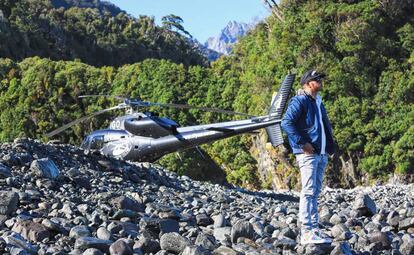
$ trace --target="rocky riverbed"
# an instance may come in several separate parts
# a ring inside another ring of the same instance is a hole
[[[106,158],[96,153],[87,154],[73,146],[57,144],[43,144],[33,140],[19,139],[12,143],[2,144],[0,148],[0,254],[155,254],[159,255],[176,254],[190,255],[207,254],[370,254],[414,254],[414,185],[380,186],[345,190],[325,188],[320,199],[320,215],[322,228],[335,239],[331,245],[299,245],[298,210],[298,193],[251,192],[241,189],[194,181],[184,176],[179,176],[149,163],[131,163]]]

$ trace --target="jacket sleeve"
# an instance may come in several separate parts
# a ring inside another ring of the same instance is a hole
[[[297,127],[297,123],[304,110],[303,105],[297,97],[293,97],[290,101],[286,112],[282,120],[281,126],[288,136],[295,144],[299,145],[303,145],[307,142],[305,138],[302,136]]]

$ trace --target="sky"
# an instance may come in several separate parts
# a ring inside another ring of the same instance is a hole
[[[270,14],[261,0],[172,0],[107,0],[116,5],[123,10],[135,17],[142,15],[154,16],[157,24],[161,24],[161,17],[171,14],[179,15],[184,21],[183,26],[189,33],[203,44],[209,37],[217,36],[224,27],[231,21],[235,21],[249,23],[256,17],[264,17]]]

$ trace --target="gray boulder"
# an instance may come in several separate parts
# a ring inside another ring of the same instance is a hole
[[[402,243],[400,247],[400,250],[401,254],[406,255],[410,255],[414,254],[414,238],[413,236],[409,234],[405,234],[402,238]]]
[[[254,236],[255,232],[251,223],[247,221],[241,220],[240,220],[236,222],[231,229],[231,241],[232,243],[236,243],[238,238],[240,237],[244,237],[250,239],[254,239]]]
[[[335,247],[330,254],[331,255],[352,255],[351,247],[350,247],[349,243],[345,242],[341,242],[336,246]]]
[[[200,232],[197,237],[195,241],[195,244],[200,246],[208,250],[214,250],[217,246],[214,236],[209,235],[205,234],[202,232]]]
[[[31,162],[30,168],[34,174],[40,177],[42,177],[50,179],[56,179],[59,175],[60,174],[59,170],[56,165],[53,161],[47,158],[43,158],[41,159],[35,160]]]
[[[376,205],[369,195],[365,194],[357,196],[357,197],[353,204],[353,209],[356,210],[361,214],[359,215],[368,216],[373,216],[377,211]]]
[[[82,254],[83,255],[104,255],[104,253],[103,253],[99,250],[95,248],[88,248],[90,249],[86,249]]]
[[[34,222],[30,220],[24,220],[22,221],[17,221],[13,226],[12,231],[13,231],[20,234],[27,240],[35,242],[39,242],[45,239],[50,237],[51,235],[47,228],[41,224],[39,223]]]
[[[5,178],[10,177],[12,176],[11,169],[7,166],[2,163],[0,163],[0,178]]]
[[[185,247],[190,245],[191,244],[189,240],[187,238],[183,237],[177,233],[167,233],[163,235],[162,235],[160,239],[160,245],[162,250],[164,250],[176,253],[181,253],[185,248]]]
[[[203,247],[197,246],[188,246],[187,245],[181,254],[182,255],[210,255],[211,253],[202,248]]]
[[[105,253],[106,253],[110,250],[109,249],[110,246],[113,242],[109,240],[104,240],[91,237],[81,237],[75,240],[75,248],[78,249],[82,249],[80,250],[91,248],[95,248]]]
[[[223,227],[219,228],[215,228],[213,233],[216,240],[219,241],[223,241],[227,240],[228,237],[229,239],[231,234],[232,228],[230,227]]]
[[[410,218],[400,219],[399,224],[399,229],[402,230],[406,230],[410,228],[414,227],[414,217],[412,217]]]
[[[28,253],[31,254],[37,254],[38,250],[38,248],[30,243],[26,240],[19,234],[14,232],[12,232],[8,234],[5,234],[2,236],[5,241],[8,245],[14,246],[22,249]]]
[[[139,212],[144,212],[144,206],[140,203],[128,197],[124,196],[120,196],[118,197],[112,198],[109,202],[111,206],[116,208],[119,209],[124,209]]]
[[[5,215],[9,215],[15,212],[17,208],[19,200],[19,197],[17,193],[16,192],[8,191],[0,191],[0,214]]]
[[[109,249],[111,255],[131,255],[133,254],[133,250],[132,249],[127,243],[120,239],[121,240],[118,240],[112,244],[111,245]]]
[[[91,235],[91,233],[88,227],[84,226],[74,226],[70,231],[69,236],[76,239],[76,238],[83,237],[90,237]]]
[[[221,246],[219,247],[213,251],[213,255],[240,255],[243,254],[230,248],[225,246]]]

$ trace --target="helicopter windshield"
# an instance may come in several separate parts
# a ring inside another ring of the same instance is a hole
[[[102,135],[98,136],[94,136],[91,138],[90,145],[90,149],[101,150],[104,145],[104,136]]]
[[[102,135],[90,135],[85,138],[81,145],[81,148],[85,149],[98,150],[102,149],[102,148],[104,145],[104,136]]]

